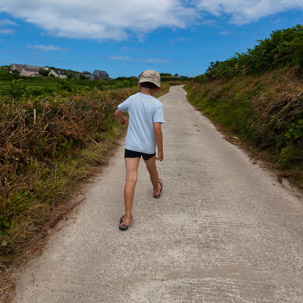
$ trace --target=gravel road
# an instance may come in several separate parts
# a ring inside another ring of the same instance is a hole
[[[94,181],[85,187],[85,201],[61,224],[66,225],[50,239],[41,257],[31,261],[18,283],[14,302],[36,303],[147,302],[210,302],[215,303],[276,302],[303,302],[303,200],[299,193],[278,182],[274,175],[253,162],[242,150],[226,141],[213,125],[187,102],[184,90],[180,86],[171,88],[170,93],[160,98],[164,105],[166,122],[163,126],[164,134],[164,161],[158,164],[160,175],[164,182],[164,191],[161,199],[153,199],[149,176],[141,162],[133,209],[134,220],[127,232],[118,231],[118,221],[124,210],[123,191],[125,174],[122,144],[108,166]]]

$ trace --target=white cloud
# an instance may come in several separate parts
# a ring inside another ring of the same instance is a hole
[[[134,59],[132,57],[124,56],[125,57],[121,56],[109,56],[109,59],[116,61],[125,61],[123,62],[130,61],[134,61]]]
[[[233,35],[233,32],[224,30],[220,32],[220,35],[225,36]]]
[[[157,64],[166,64],[171,62],[171,60],[170,59],[156,58],[145,58],[147,59],[143,59],[142,58],[143,62],[150,64],[156,63]]]
[[[5,25],[14,26],[18,25],[16,23],[8,19],[3,19],[5,20],[0,20],[0,25]]]
[[[8,19],[3,19],[5,20],[0,20],[0,34],[14,34],[15,32],[15,30],[8,28],[3,28],[3,26],[14,26],[18,25],[16,23],[11,21]]]
[[[139,0],[50,0],[1,0],[0,7],[0,12],[6,12],[15,17],[34,24],[42,28],[48,33],[56,36],[83,39],[112,39],[119,40],[126,39],[130,34],[136,34],[140,40],[146,34],[159,28],[167,27],[172,28],[185,28],[194,24],[198,21],[202,24],[210,22],[208,16],[227,17],[237,24],[242,24],[256,21],[263,17],[292,9],[298,9],[303,10],[303,0],[155,0],[151,1]],[[12,21],[6,20],[7,24]]]
[[[111,56],[108,58],[115,61],[128,62],[126,61],[142,62],[150,64],[166,64],[171,62],[171,60],[170,59],[156,58],[135,58],[127,56]]]
[[[16,32],[14,30],[10,29],[8,29],[0,28],[0,34],[13,34]]]
[[[65,52],[69,50],[67,49],[58,47],[51,45],[34,45],[32,46],[30,45],[26,47],[34,49],[36,49],[44,51],[61,51]]]
[[[106,39],[124,39],[128,36],[129,32],[133,32],[140,36],[161,27],[183,28],[192,22],[196,16],[196,12],[193,8],[185,7],[180,0],[155,0],[151,1],[135,0],[97,0],[26,0],[1,0],[0,7],[0,12],[4,11],[17,18],[21,18],[26,21],[37,25],[54,35],[75,38]]]
[[[249,23],[255,21],[256,21],[264,17],[293,9],[298,9],[303,10],[303,0],[236,0],[193,0],[192,2],[200,11],[208,13],[217,17],[224,15],[231,16],[232,23],[241,24]]]

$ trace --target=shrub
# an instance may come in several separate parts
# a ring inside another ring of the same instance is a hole
[[[205,74],[208,80],[223,79],[228,79],[243,74],[259,74],[280,67],[291,67],[295,65],[299,68],[303,68],[303,25],[298,25],[287,29],[274,31],[270,36],[270,37],[263,40],[259,40],[257,45],[252,49],[248,49],[247,53],[237,53],[232,57],[224,61],[211,62]],[[201,78],[195,78],[199,81]]]

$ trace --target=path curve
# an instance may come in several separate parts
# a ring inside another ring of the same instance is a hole
[[[21,303],[128,302],[216,302],[220,303],[271,302],[303,302],[303,199],[299,194],[283,187],[273,175],[252,162],[243,151],[227,142],[209,121],[187,103],[184,90],[180,86],[171,88],[170,93],[160,98],[164,104],[165,116],[164,132],[165,160],[157,165],[164,182],[164,193],[160,199],[153,199],[151,185],[143,163],[141,163],[133,210],[134,218],[131,228],[125,232],[118,231],[118,221],[123,212],[123,191],[125,172],[122,145],[106,168],[84,191],[85,200],[77,210],[69,216],[69,225],[63,228],[51,238],[42,256],[31,262],[17,285],[15,302]]]

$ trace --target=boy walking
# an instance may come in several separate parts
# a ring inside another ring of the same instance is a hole
[[[133,95],[120,104],[114,114],[119,121],[121,125],[125,125],[127,121],[122,114],[128,111],[129,117],[129,124],[125,141],[125,153],[126,179],[124,191],[125,215],[120,218],[119,230],[127,230],[132,220],[132,213],[131,213],[134,196],[134,192],[138,177],[138,168],[141,155],[144,160],[147,169],[149,173],[154,192],[153,195],[154,198],[160,198],[163,187],[163,181],[159,178],[155,160],[163,161],[163,138],[161,125],[164,121],[163,106],[159,100],[153,97],[160,87],[160,75],[155,70],[147,70],[139,75],[138,79],[141,92]],[[156,157],[156,146],[158,153]]]

